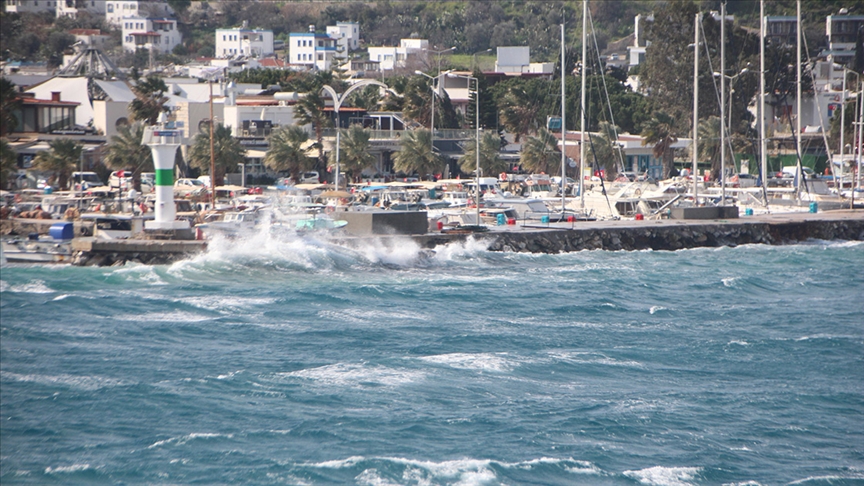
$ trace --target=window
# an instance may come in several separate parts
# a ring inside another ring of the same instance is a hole
[[[107,4],[107,12],[109,13],[113,13],[114,9],[113,11],[114,7],[113,4],[109,4],[111,3]]]
[[[224,41],[228,40],[226,39],[226,35],[223,34],[223,41]]]
[[[301,60],[301,56],[299,53],[297,56],[297,60],[299,61]]]

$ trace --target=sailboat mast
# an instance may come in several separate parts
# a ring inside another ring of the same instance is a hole
[[[802,73],[802,56],[801,7],[801,0],[796,0],[796,38],[797,42],[796,51],[796,102],[797,106],[796,129],[796,136],[797,166],[798,176],[796,179],[796,197],[800,197],[801,182],[803,178],[802,145],[802,112],[803,114],[801,81]]]
[[[694,28],[695,37],[694,46],[694,74],[693,87],[694,91],[693,100],[693,138],[692,142],[693,186],[693,191],[694,205],[698,205],[698,143],[697,139],[698,131],[698,74],[699,52],[699,26],[701,18],[701,13],[697,13],[695,17]]]
[[[586,154],[586,81],[587,59],[587,0],[583,0],[582,46],[581,92],[581,129],[580,142],[579,187],[581,207],[585,208],[584,183],[584,166]]]
[[[721,99],[720,106],[721,122],[720,126],[721,136],[721,172],[720,176],[721,180],[721,206],[725,206],[726,193],[725,176],[726,138],[726,126],[725,99],[725,81],[726,77],[725,64],[725,45],[726,1],[721,2],[721,56],[720,65]]]
[[[564,20],[562,17],[561,32],[561,138],[562,142],[561,159],[561,183],[560,183],[562,202],[562,218],[563,220],[565,210],[567,181],[566,174],[566,126],[565,119],[566,115],[565,92],[566,67],[565,60],[565,27]]]
[[[764,10],[764,0],[760,0],[760,100],[759,109],[760,149],[761,175],[763,194],[766,198],[766,206],[767,204],[767,144],[765,126],[765,47],[766,25]]]

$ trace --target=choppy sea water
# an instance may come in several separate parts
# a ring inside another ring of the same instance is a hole
[[[546,255],[489,252],[479,243],[454,244],[427,255],[409,241],[349,249],[310,239],[217,244],[205,255],[172,265],[81,268],[66,266],[6,265],[0,268],[0,484],[278,484],[441,485],[520,484],[683,485],[864,484],[864,251],[863,243],[817,241],[791,246],[749,246],[669,252],[586,252]]]

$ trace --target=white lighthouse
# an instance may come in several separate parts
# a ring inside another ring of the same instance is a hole
[[[143,137],[142,142],[151,148],[155,171],[155,220],[145,222],[145,230],[186,230],[190,228],[188,221],[175,221],[176,211],[173,192],[174,176],[174,160],[176,151],[182,142],[182,131],[165,128],[165,112],[159,115],[158,125],[146,127]]]

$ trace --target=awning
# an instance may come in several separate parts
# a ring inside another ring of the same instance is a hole
[[[251,149],[247,149],[245,153],[246,158],[263,158],[265,157],[267,152],[262,150]]]

